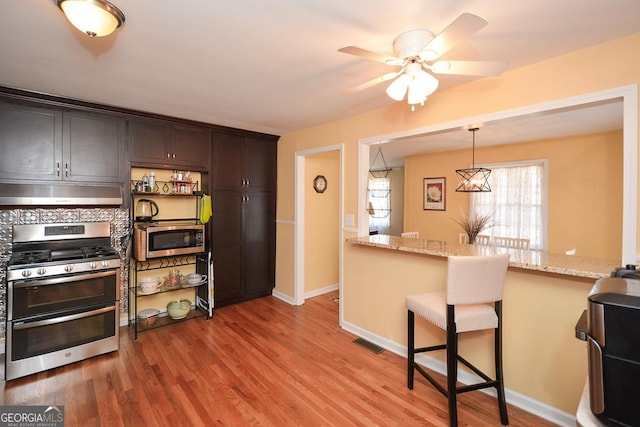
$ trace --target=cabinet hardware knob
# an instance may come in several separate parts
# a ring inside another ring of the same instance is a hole
[[[175,160],[176,156],[175,157],[175,153],[172,154],[172,159]]]
[[[60,176],[60,162],[56,162],[56,176]]]
[[[65,163],[65,177],[68,177],[69,176],[68,163]]]
[[[167,152],[167,160],[170,160],[170,154],[171,153]]]

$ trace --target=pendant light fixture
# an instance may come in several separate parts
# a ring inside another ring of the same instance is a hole
[[[486,168],[475,168],[475,132],[479,130],[479,127],[467,129],[473,133],[472,160],[472,167],[468,169],[458,169],[456,172],[460,180],[459,184],[455,191],[458,192],[492,192],[488,181],[491,170]]]
[[[73,26],[90,37],[101,37],[109,35],[119,27],[123,25],[125,18],[124,14],[117,7],[106,0],[56,0],[57,5],[64,13]]]
[[[389,168],[382,152],[381,145],[383,144],[378,144],[378,150],[371,164],[369,171],[370,175],[374,178],[386,178],[393,169]],[[376,168],[376,162],[379,156],[382,161],[382,168]]]

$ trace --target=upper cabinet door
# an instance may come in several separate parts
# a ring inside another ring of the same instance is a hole
[[[63,118],[64,122],[63,131],[63,162],[62,167],[63,179],[73,181],[98,182],[120,183],[124,182],[126,162],[125,152],[125,120],[85,113],[65,112]]]
[[[276,142],[251,138],[247,137],[245,141],[245,175],[247,189],[251,191],[268,191],[275,190],[276,178],[277,146]]]
[[[0,145],[2,151],[0,155],[0,178],[11,180],[61,180],[62,136],[62,112],[51,109],[8,103],[0,103]]]
[[[170,125],[146,122],[129,121],[128,126],[130,160],[136,162],[147,163],[166,164],[170,162],[171,152]]]
[[[174,167],[187,170],[191,169],[204,170],[208,168],[210,141],[208,128],[182,125],[172,125],[165,123],[158,123],[142,121],[129,121],[129,147],[130,160],[137,163],[161,165],[168,167]]]
[[[212,166],[213,188],[220,190],[268,191],[275,191],[277,152],[277,145],[275,141],[230,133],[214,133],[213,140],[213,162]]]
[[[172,155],[171,153],[173,163],[177,166],[191,167],[208,168],[210,141],[210,132],[208,128],[202,128],[182,126],[175,125],[172,129]]]
[[[213,188],[217,190],[240,190],[245,188],[246,179],[244,175],[244,144],[245,136],[229,133],[222,133],[214,132],[213,137],[212,168],[211,169]]]

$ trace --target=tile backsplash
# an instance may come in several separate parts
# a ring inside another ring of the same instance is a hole
[[[117,208],[86,208],[22,209],[0,210],[0,340],[4,341],[6,334],[6,267],[11,253],[13,225],[18,224],[45,224],[91,222],[103,222],[107,221],[111,223],[111,244],[119,252],[122,263],[121,276],[120,308],[121,314],[128,312],[128,289],[129,264],[126,259],[126,246],[129,241],[130,231],[129,210]]]

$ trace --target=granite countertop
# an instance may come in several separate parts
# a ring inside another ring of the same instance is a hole
[[[397,236],[379,234],[364,237],[350,238],[345,241],[353,244],[426,255],[445,257],[452,255],[474,255],[478,256],[505,253],[510,253],[510,261],[509,266],[524,269],[594,279],[609,277],[614,270],[622,265],[621,261],[572,255],[558,254],[537,250],[501,248],[493,246],[464,244],[424,239],[404,238]]]

